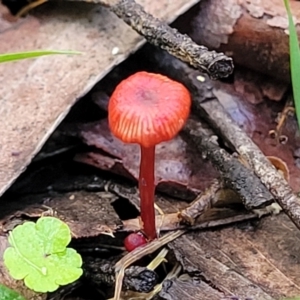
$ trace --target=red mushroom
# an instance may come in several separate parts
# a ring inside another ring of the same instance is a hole
[[[123,81],[117,86],[110,99],[108,109],[108,118],[110,128],[113,134],[124,142],[129,143],[136,143],[140,145],[141,149],[141,155],[139,179],[140,204],[141,218],[145,235],[150,240],[155,239],[156,235],[154,202],[155,185],[154,174],[155,144],[172,139],[180,130],[183,126],[189,115],[191,103],[191,99],[189,91],[180,83],[174,81],[163,75],[144,72],[138,72]]]

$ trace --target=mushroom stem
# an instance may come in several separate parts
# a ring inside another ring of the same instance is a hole
[[[155,146],[147,147],[141,146],[141,158],[139,178],[140,205],[141,217],[143,224],[144,233],[149,240],[154,240],[157,236],[155,222],[154,198],[155,192],[154,168],[155,154]]]

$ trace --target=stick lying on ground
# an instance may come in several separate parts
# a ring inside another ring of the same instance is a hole
[[[229,154],[223,149],[219,147],[217,143],[211,141],[211,137],[206,135],[201,127],[200,122],[194,122],[190,120],[183,129],[183,135],[185,140],[189,143],[193,143],[201,154],[202,153],[214,166],[219,172],[224,183],[224,186],[233,190],[240,196],[244,206],[248,209],[255,209],[263,207],[272,203],[275,200],[268,190],[260,181],[258,177],[256,177],[252,171],[244,165],[235,157]]]
[[[238,203],[241,204],[240,197],[233,196],[220,180],[215,180],[205,191],[198,195],[198,197],[186,207],[180,211],[160,215],[156,215],[156,223],[159,231],[171,231],[180,229],[189,230],[209,228],[234,223],[259,217],[271,213],[266,209],[258,210],[259,214],[255,213],[227,208],[230,205]],[[136,205],[136,201],[138,201],[138,193],[137,189],[131,187],[127,187],[122,184],[112,181],[107,184],[106,189],[122,198],[128,199],[132,204]],[[120,231],[128,232],[141,230],[141,223],[139,218],[136,219],[122,220],[123,226]],[[174,212],[178,209],[174,207]],[[159,197],[157,202],[159,203]]]
[[[214,51],[209,51],[206,47],[197,45],[189,36],[181,34],[175,29],[170,27],[165,23],[154,17],[146,12],[141,5],[137,4],[134,0],[121,0],[113,5],[109,5],[110,10],[140,34],[145,37],[148,42],[165,50],[174,56],[198,69],[210,75],[210,77],[216,79],[226,77],[232,73],[233,69],[233,64],[232,59],[226,56],[222,53],[218,53]]]

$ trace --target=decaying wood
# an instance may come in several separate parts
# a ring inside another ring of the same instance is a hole
[[[222,266],[219,260],[213,258],[206,266],[207,254],[199,241],[199,237],[196,241],[192,242],[189,235],[188,235],[170,244],[171,249],[173,249],[177,258],[181,263],[186,271],[190,273],[202,271],[202,276],[204,275],[205,280],[209,282],[214,286],[215,286],[226,295],[232,295],[236,294],[235,289],[239,291],[238,296],[242,296],[242,299],[249,297],[256,299],[272,300],[274,298],[257,285],[254,285],[252,281],[235,271],[234,268],[230,271],[230,267],[226,265]],[[226,283],[221,279],[227,277],[231,277]],[[188,259],[186,259],[184,253],[186,250],[188,254]],[[183,247],[182,243],[190,246]],[[223,282],[221,287],[217,284]],[[212,253],[208,252],[211,258]]]
[[[14,213],[11,210],[11,205],[8,200],[3,203],[1,212],[7,212],[10,207],[10,214],[6,220],[0,220],[0,227],[2,235],[2,239],[0,245],[0,250],[4,251],[7,246],[7,237],[5,233],[9,229],[13,229],[16,225],[24,222],[24,219],[28,220],[38,218],[47,210],[65,221],[70,225],[73,235],[75,234],[79,237],[91,237],[103,233],[101,229],[109,226],[116,229],[116,224],[120,222],[117,216],[113,211],[111,204],[117,196],[106,191],[98,192],[73,191],[68,193],[60,194],[55,196],[42,194],[33,196],[31,195],[24,196],[19,198],[17,203],[26,207],[26,209],[18,207]],[[158,226],[161,226],[161,231],[173,231],[179,229],[202,229],[213,228],[220,226],[258,218],[256,214],[226,209],[211,209],[208,213],[204,207],[205,215],[201,209],[197,212],[196,207],[201,207],[193,203],[193,207],[194,216],[201,214],[201,220],[196,220],[193,225],[180,225],[181,218],[179,213],[167,214],[159,217],[157,221]],[[125,191],[124,186],[118,185],[124,189],[120,195],[120,189],[116,189],[117,183],[109,182],[112,189],[118,195],[124,199],[128,198],[135,203],[137,196],[137,190],[132,188]],[[24,285],[19,280],[17,285],[11,285],[11,280],[4,266],[0,262],[1,281],[11,287],[23,292],[19,287]],[[97,271],[97,265],[90,266],[86,265],[90,273],[86,275],[98,285],[104,282],[100,277],[105,275]],[[162,207],[172,208],[174,212],[177,210],[176,206],[179,201],[169,200],[158,197],[157,204]],[[140,223],[139,218],[131,221],[124,221],[124,226],[123,230],[140,230]],[[206,201],[206,209],[211,206],[210,201]],[[92,274],[93,270],[100,276],[98,278]],[[97,247],[105,249],[101,244],[97,243]],[[109,284],[113,284],[114,279],[110,278]],[[48,178],[50,172],[46,172],[45,178]],[[68,292],[63,288],[60,292],[64,293]],[[111,276],[111,270],[105,274]],[[84,188],[80,181],[79,188]],[[79,187],[76,183],[72,189]],[[90,186],[90,180],[85,182]],[[181,206],[187,204],[182,201]],[[109,184],[107,184],[105,189],[109,188]],[[98,178],[98,184],[102,178]],[[103,184],[99,187],[103,190]],[[31,200],[31,206],[27,201]],[[110,241],[111,237],[105,237]],[[77,250],[79,247],[74,245]],[[75,182],[76,178],[72,177]],[[82,247],[79,249],[83,252]],[[70,181],[66,178],[66,182]],[[202,201],[199,197],[198,201]],[[99,186],[97,183],[97,190]],[[91,261],[87,263],[94,263]]]
[[[284,213],[278,216],[268,217],[256,223],[250,222],[213,231],[189,232],[168,245],[173,249],[177,258],[182,264],[185,272],[191,275],[199,274],[201,279],[208,283],[217,291],[224,293],[224,298],[234,296],[242,300],[246,299],[261,300],[292,298],[300,295],[299,262],[299,244],[300,232],[292,223]],[[199,296],[198,300],[205,300],[209,298]]]
[[[220,173],[226,187],[230,188],[239,194],[244,205],[249,210],[263,207],[268,205],[275,201],[273,197],[264,185],[260,181],[258,177],[248,168],[244,165],[235,157],[227,153],[224,149],[220,148],[216,142],[213,142],[211,137],[204,134],[200,124],[201,123],[189,121],[186,125],[183,131],[183,134],[186,140],[193,143],[197,148],[199,152],[203,156],[212,162],[215,167]]]
[[[277,78],[281,81],[290,81],[289,64],[288,20],[283,0],[211,0],[209,1],[202,1],[197,5],[199,9],[193,9],[189,14],[191,22],[187,25],[184,19],[176,24],[180,28],[189,35],[198,43],[219,51],[223,51],[228,55],[232,56],[236,64],[240,64],[249,68]],[[295,17],[294,20],[298,29],[298,36],[300,37],[299,25],[300,17],[300,1],[290,1],[291,11]]]
[[[225,300],[231,300],[223,298],[224,294],[218,291],[205,282],[200,279],[194,278],[185,274],[177,278],[165,281],[163,285],[163,288],[159,295],[163,299],[170,300],[179,299],[192,300],[196,299]]]
[[[83,256],[83,275],[80,279],[73,283],[59,288],[58,290],[52,293],[48,293],[47,300],[58,300],[67,299],[67,295],[73,292],[81,286],[87,281],[94,287],[100,291],[103,291],[103,296],[107,296],[113,290],[115,283],[115,272],[114,270],[115,264],[120,258],[120,256],[115,256],[107,258],[89,257]],[[132,293],[148,293],[153,290],[158,280],[158,276],[156,272],[145,267],[137,266],[130,266],[125,271],[123,283],[123,291],[129,291]]]
[[[15,22],[10,22],[6,20],[7,10],[0,4],[0,53],[15,52],[33,49],[69,49],[81,51],[82,55],[66,56],[53,56],[0,65],[1,82],[0,91],[1,97],[0,120],[1,118],[0,135],[0,196],[24,170],[54,130],[63,119],[77,99],[91,89],[93,85],[106,75],[115,65],[126,59],[129,54],[137,50],[146,41],[128,26],[127,26],[105,7],[97,7],[80,3],[48,2],[35,11],[34,15],[30,15]],[[172,21],[180,14],[197,2],[197,0],[176,0],[172,1],[164,0],[142,0],[138,2],[151,14],[168,22]]]
[[[115,283],[115,265],[121,257],[117,256],[112,259],[104,258],[103,259],[95,257],[85,257],[83,265],[84,273],[84,277],[88,278],[93,284],[100,288],[107,287],[113,287]],[[158,275],[152,270],[139,266],[130,266],[125,270],[123,284],[123,289],[128,289],[134,291],[145,293],[150,292],[157,283],[158,279]]]
[[[44,198],[43,194],[26,196],[19,198],[24,203],[14,205],[14,210],[12,205],[1,203],[3,215],[0,215],[0,234],[5,235],[16,226],[29,219],[33,220],[42,216],[54,216],[65,222],[70,228],[73,238],[79,238],[95,236],[103,234],[112,237],[115,231],[123,225],[111,204],[119,197],[106,191],[98,192],[86,192],[82,190],[69,193],[59,194],[51,197],[47,196]]]

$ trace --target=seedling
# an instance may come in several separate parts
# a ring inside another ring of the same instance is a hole
[[[146,237],[150,240],[155,239],[157,235],[155,224],[154,198],[155,187],[154,172],[155,146],[160,143],[171,139],[178,133],[183,126],[189,115],[191,103],[191,99],[189,91],[181,84],[159,74],[143,72],[138,72],[121,82],[116,88],[111,97],[109,102],[108,113],[109,126],[113,134],[124,142],[129,143],[136,143],[140,145],[141,149],[141,155],[139,179],[140,204],[141,218]]]
[[[25,222],[24,224],[17,226],[14,230],[10,232],[8,240],[11,246],[6,249],[3,256],[5,265],[8,269],[11,276],[15,279],[20,280],[24,279],[24,282],[27,287],[37,292],[43,292],[43,293],[55,291],[61,285],[65,285],[73,282],[79,278],[83,272],[81,268],[82,264],[81,256],[73,249],[67,247],[71,240],[71,235],[69,227],[65,223],[58,219],[53,217],[42,217],[36,223],[32,222]]]

